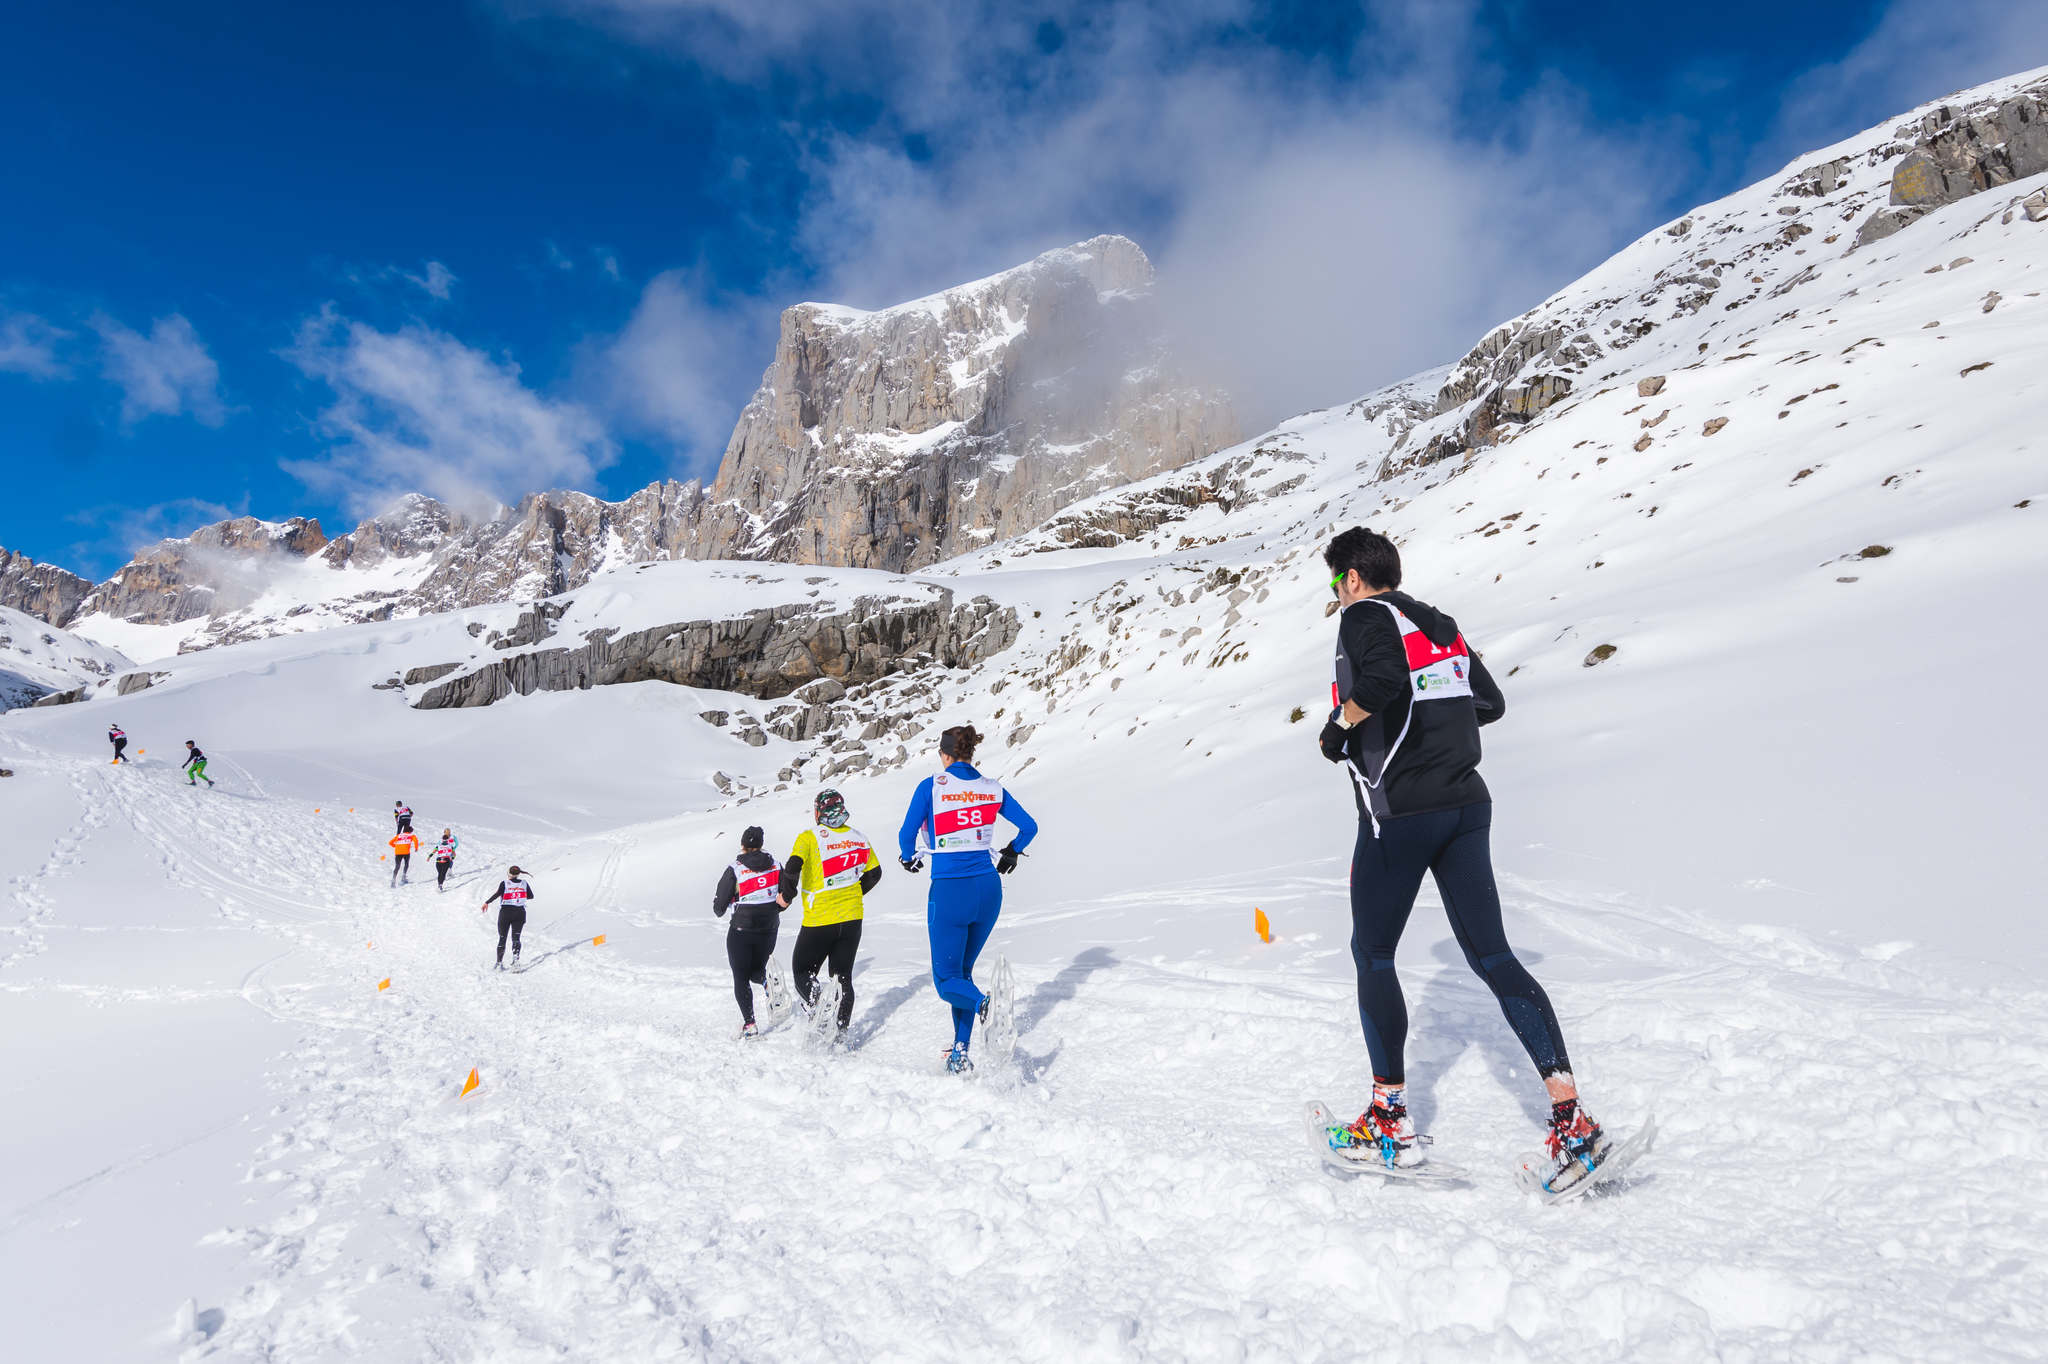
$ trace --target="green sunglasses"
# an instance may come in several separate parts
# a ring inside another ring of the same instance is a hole
[[[1349,571],[1345,573],[1339,573],[1331,579],[1330,585],[1334,596],[1335,595],[1341,596],[1340,588]]]

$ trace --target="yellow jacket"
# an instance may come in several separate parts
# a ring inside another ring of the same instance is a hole
[[[861,877],[868,869],[879,867],[879,860],[867,839],[848,825],[835,829],[810,829],[798,835],[790,855],[802,861],[800,892],[803,902],[802,925],[810,928],[862,919],[864,910]]]

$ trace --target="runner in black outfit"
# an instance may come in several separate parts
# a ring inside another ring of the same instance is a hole
[[[117,725],[110,725],[108,737],[113,746],[113,763],[124,763],[124,752],[128,741],[124,731]]]
[[[535,898],[532,888],[517,865],[512,865],[506,878],[480,908],[480,912],[487,911],[494,900],[500,902],[498,925],[497,969],[504,970],[504,956],[508,933],[512,947],[512,965],[517,968],[521,949],[521,933],[526,920],[526,906]]]
[[[395,802],[394,809],[395,828],[394,835],[411,831],[413,812],[402,800]]]
[[[1404,1052],[1408,1019],[1393,957],[1425,872],[1433,875],[1466,963],[1486,982],[1545,1083],[1552,1101],[1551,1154],[1600,1159],[1606,1142],[1599,1127],[1580,1109],[1569,1057],[1550,1001],[1507,944],[1490,857],[1491,796],[1479,775],[1480,727],[1504,715],[1505,699],[1478,656],[1470,652],[1453,619],[1401,592],[1399,550],[1382,536],[1359,526],[1336,537],[1325,553],[1341,608],[1330,719],[1319,738],[1325,758],[1347,766],[1361,817],[1350,878],[1360,1018],[1374,1069],[1373,1105],[1354,1124],[1330,1131],[1334,1149],[1349,1135],[1357,1155],[1398,1165],[1420,1164],[1423,1156],[1405,1106]]]
[[[445,891],[445,884],[457,854],[459,842],[448,828],[444,828],[440,841],[432,853],[432,859],[436,869],[437,881],[437,891]]]
[[[765,831],[754,825],[742,832],[740,856],[724,869],[714,896],[713,915],[723,918],[729,907],[733,913],[727,939],[727,955],[733,974],[734,991],[743,1020],[742,1036],[751,1037],[757,1034],[752,985],[759,982],[769,994],[771,1009],[778,992],[768,978],[779,927],[779,892],[781,873],[775,859],[764,851]]]

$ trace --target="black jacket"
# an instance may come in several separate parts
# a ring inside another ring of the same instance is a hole
[[[777,928],[780,909],[776,904],[734,906],[733,902],[737,896],[737,878],[732,866],[728,865],[724,870],[715,893],[713,909],[715,916],[723,916],[728,908],[733,909],[732,932],[772,932]],[[738,862],[752,871],[766,871],[776,868],[775,858],[763,851],[751,850],[739,854]],[[786,877],[780,882],[786,885]]]
[[[1478,729],[1505,714],[1505,699],[1478,655],[1469,652],[1453,618],[1398,591],[1354,603],[1341,612],[1332,705],[1351,700],[1370,714],[1348,734],[1346,753],[1360,812],[1377,819],[1449,809],[1491,799],[1477,768],[1482,754]],[[1427,685],[1418,691],[1412,664],[1436,661],[1439,675],[1453,678],[1449,695],[1430,696]],[[1418,646],[1413,657],[1390,605],[1402,612],[1435,649]],[[1467,683],[1470,695],[1462,694],[1454,682]]]

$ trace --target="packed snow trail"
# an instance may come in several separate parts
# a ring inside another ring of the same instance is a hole
[[[1179,959],[1121,937],[1162,910],[1210,920],[1272,883],[1249,871],[1120,897],[1120,904],[1034,903],[1029,876],[1013,877],[998,944],[1018,962],[1018,1058],[966,1082],[937,1073],[946,1019],[922,969],[921,880],[878,903],[863,950],[851,1053],[818,1054],[789,1025],[742,1046],[715,924],[690,886],[669,906],[617,904],[622,869],[657,825],[545,849],[465,828],[461,891],[387,887],[371,829],[263,796],[246,773],[215,793],[78,765],[93,840],[140,839],[167,882],[290,948],[290,988],[252,980],[246,995],[301,1039],[271,1070],[279,1106],[251,1160],[247,1213],[194,1239],[245,1255],[246,1287],[201,1309],[186,1355],[282,1358],[951,1358],[1674,1358],[1750,1349],[1760,1357],[1934,1356],[1966,1334],[1978,1358],[2032,1356],[2045,1324],[2035,1281],[2048,1197],[2018,1173],[2042,1161],[2048,996],[2035,989],[1986,988],[1781,932],[1728,928],[1555,885],[1504,884],[1518,943],[1559,1000],[1594,1113],[1619,1127],[1658,1114],[1658,1149],[1621,1193],[1551,1210],[1514,1190],[1511,1159],[1536,1144],[1542,1094],[1488,994],[1459,961],[1435,908],[1419,908],[1403,964],[1414,1021],[1410,1102],[1441,1154],[1474,1170],[1470,1189],[1407,1188],[1325,1173],[1299,1139],[1301,1100],[1364,1098],[1338,859],[1321,858],[1324,910],[1291,909],[1274,942]],[[509,856],[535,873],[525,975],[490,973],[493,919],[474,908]],[[63,886],[44,880],[34,893],[61,918]],[[453,1099],[473,1063],[483,1092]],[[33,1208],[4,1234],[38,1235]]]

